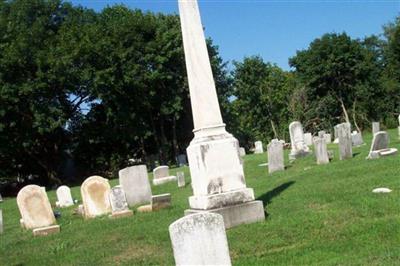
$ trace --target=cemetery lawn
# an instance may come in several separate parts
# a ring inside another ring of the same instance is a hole
[[[369,150],[371,141],[371,134],[364,134],[364,140],[368,145],[353,148],[354,158],[346,161],[339,161],[337,144],[330,144],[328,149],[333,149],[336,155],[329,165],[316,165],[314,157],[300,159],[291,164],[286,161],[287,170],[269,175],[266,168],[257,165],[266,162],[266,154],[248,155],[244,158],[247,185],[255,190],[256,197],[264,202],[268,218],[263,222],[238,226],[227,231],[231,258],[234,265],[400,265],[400,159],[399,155],[373,160],[365,160]],[[188,206],[188,197],[192,194],[189,182],[189,168],[172,168],[171,173],[181,170],[185,171],[187,187],[179,189],[175,182],[152,188],[154,194],[171,192],[173,207],[153,213],[137,213],[132,217],[113,220],[105,217],[85,221],[80,217],[72,214],[75,207],[60,209],[63,216],[57,220],[61,228],[61,233],[44,237],[33,237],[32,232],[21,229],[19,223],[20,215],[14,198],[7,198],[0,206],[3,210],[4,222],[4,232],[0,237],[0,265],[173,265],[174,261],[168,230],[170,224],[181,217]],[[390,147],[400,148],[396,130],[389,130],[391,138]],[[388,194],[372,194],[372,188],[387,187],[394,191]],[[80,201],[80,187],[73,187],[72,196]],[[50,201],[54,206],[56,196],[54,191],[48,191]],[[110,184],[115,186],[119,180],[113,179]],[[288,150],[284,152],[287,160]]]

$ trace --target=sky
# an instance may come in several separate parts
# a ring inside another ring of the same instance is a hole
[[[241,61],[244,57],[256,55],[260,56],[266,61],[276,64],[284,69],[289,71],[288,59],[296,54],[298,50],[306,49],[312,41],[326,33],[334,32],[339,33],[345,32],[353,38],[362,38],[373,34],[377,35],[382,34],[382,26],[394,20],[396,16],[400,16],[400,0],[315,0],[199,0],[200,11],[206,36],[211,37],[215,44],[219,46],[219,51],[224,61]],[[131,8],[137,8],[147,11],[178,14],[178,7],[177,0],[70,0],[73,4],[82,6],[100,11],[105,7],[117,4],[123,4]]]

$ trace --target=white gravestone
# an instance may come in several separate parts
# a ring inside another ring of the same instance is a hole
[[[255,154],[259,154],[264,152],[263,147],[262,141],[256,141],[255,144],[255,148],[254,152]]]
[[[119,183],[124,191],[125,193],[128,204],[131,207],[140,204],[147,204],[151,202],[152,193],[150,184],[146,165],[138,165],[134,166],[128,167],[119,171]]]
[[[178,186],[179,188],[184,187],[185,187],[185,179],[184,172],[180,171],[178,173],[177,171],[177,176]]]
[[[329,159],[326,142],[324,136],[320,137],[318,137],[314,138],[314,144],[315,154],[317,162],[317,164],[325,164],[329,163]]]
[[[201,213],[184,217],[176,221],[169,226],[169,231],[176,265],[231,265],[231,261],[229,253],[229,249],[224,224],[223,218],[220,214],[206,213]]]
[[[274,173],[272,172],[284,170],[284,161],[283,146],[281,142],[277,139],[273,139],[269,145],[267,146],[268,162],[268,169],[269,173]]]
[[[306,144],[304,140],[304,135],[302,126],[300,122],[296,121],[293,121],[289,126],[289,130],[291,142],[291,151],[289,155],[289,157],[291,160],[308,155],[309,153],[310,155],[310,150],[308,146]]]
[[[120,217],[133,216],[133,211],[129,210],[128,205],[124,191],[120,185],[113,187],[110,192],[109,196],[112,212],[111,217],[113,218]]]
[[[160,167],[156,167],[153,171],[153,185],[160,185],[169,182],[178,180],[176,176],[170,176],[169,173],[169,167],[167,166],[158,166]]]
[[[339,124],[338,128],[339,148],[339,156],[340,160],[342,160],[352,158],[352,148],[351,129],[351,125],[348,123],[341,123],[343,124]]]
[[[70,188],[68,186],[62,185],[64,186],[60,186],[56,191],[56,193],[58,201],[56,202],[56,206],[61,207],[68,207],[74,205],[74,202],[72,197]]]
[[[33,229],[33,235],[47,235],[52,233],[56,233],[60,231],[60,226],[56,224],[55,217],[46,193],[40,186],[34,185],[27,185],[18,192],[17,199],[17,204],[22,218],[21,224],[27,229]]]
[[[239,149],[239,153],[241,157],[245,156],[246,154],[245,148],[241,147]]]
[[[84,181],[81,186],[81,193],[82,201],[84,208],[85,218],[92,218],[110,213],[111,211],[111,207],[109,199],[110,189],[109,181],[103,177],[97,176],[91,176]]]
[[[358,131],[353,131],[351,135],[352,139],[352,145],[355,146],[360,146],[364,144],[363,139],[361,133],[357,132]]]
[[[372,122],[372,134],[374,135],[378,132],[380,131],[380,123],[378,122]]]
[[[323,135],[325,136],[324,137],[326,144],[330,144],[332,142],[331,138],[331,134],[327,133]]]
[[[334,127],[334,143],[337,144],[339,143],[338,133],[338,129],[340,125],[340,124],[336,125]]]
[[[179,12],[185,58],[188,80],[194,128],[194,138],[187,149],[187,153],[189,162],[193,193],[189,200],[190,209],[185,210],[185,215],[201,212],[217,212],[224,216],[225,227],[230,227],[245,223],[250,223],[265,220],[265,215],[262,201],[255,201],[253,189],[246,187],[243,162],[239,155],[239,141],[227,132],[222,117],[219,105],[218,98],[209,57],[198,5],[196,0],[179,0]]]
[[[0,209],[0,234],[4,233],[3,232],[3,218],[2,209]]]
[[[388,148],[389,140],[389,136],[387,132],[383,131],[378,131],[374,136],[371,145],[370,151],[368,156],[367,159],[375,159],[380,157],[383,156],[393,155],[397,153],[397,149],[395,148]]]
[[[322,138],[326,133],[324,130],[322,130],[318,132],[318,137]]]
[[[304,140],[307,146],[311,146],[312,144],[312,134],[310,133],[305,133],[304,136]]]
[[[0,195],[0,202],[4,202],[3,201],[1,194]]]

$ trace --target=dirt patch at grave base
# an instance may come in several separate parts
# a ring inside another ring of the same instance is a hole
[[[128,262],[136,260],[145,261],[147,257],[151,257],[153,259],[158,256],[161,261],[164,255],[160,248],[154,245],[144,244],[131,244],[122,248],[121,249],[121,253],[117,254],[106,259],[105,263],[111,265],[122,265]]]

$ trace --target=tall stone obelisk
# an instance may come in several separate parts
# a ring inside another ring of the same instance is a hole
[[[225,130],[225,125],[222,119],[210,62],[199,11],[197,0],[178,0],[186,64],[194,125],[194,137],[187,150],[192,182],[193,195],[189,199],[190,209],[185,211],[185,215],[200,212],[215,212],[223,215],[226,229],[244,223],[250,223],[265,219],[263,202],[254,200],[254,190],[246,186],[242,162],[239,152],[239,145],[237,140]]]

